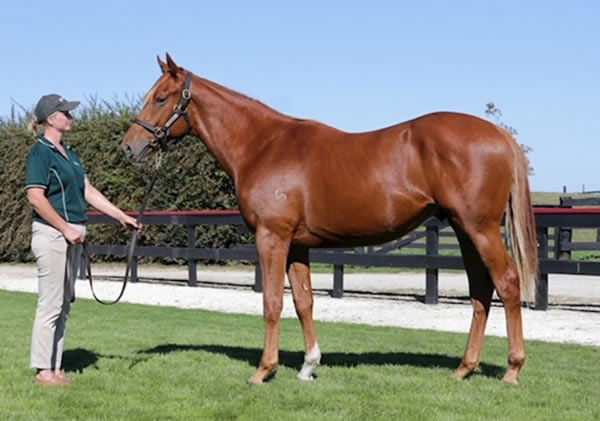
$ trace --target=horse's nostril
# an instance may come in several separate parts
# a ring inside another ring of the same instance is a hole
[[[133,151],[130,145],[128,144],[124,145],[123,144],[122,148],[127,158],[131,158],[133,154]]]

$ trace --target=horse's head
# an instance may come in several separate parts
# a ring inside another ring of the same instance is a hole
[[[128,158],[136,161],[140,161],[157,150],[165,147],[169,140],[184,136],[191,129],[187,115],[187,106],[191,97],[189,87],[191,77],[189,73],[178,67],[167,53],[165,63],[157,56],[159,65],[162,71],[162,75],[146,95],[142,109],[137,118],[124,137],[121,146]]]

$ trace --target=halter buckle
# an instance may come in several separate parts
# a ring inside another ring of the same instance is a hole
[[[163,128],[158,127],[154,132],[154,136],[158,139],[161,139],[165,137],[166,133],[163,129]]]

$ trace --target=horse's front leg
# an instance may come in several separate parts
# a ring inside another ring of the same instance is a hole
[[[263,289],[263,312],[265,323],[265,337],[262,357],[256,372],[248,381],[252,384],[260,384],[271,377],[277,369],[279,358],[279,348],[280,320],[283,303],[284,280],[286,263],[290,243],[290,239],[283,235],[274,232],[264,227],[257,227],[256,234],[256,244],[262,273]]]
[[[302,368],[298,374],[298,378],[302,380],[312,380],[316,369],[320,363],[321,353],[317,341],[316,331],[313,319],[313,295],[310,275],[309,258],[309,251],[307,247],[297,246],[292,245],[288,259],[288,267],[287,271],[293,295],[296,311],[301,323],[304,337],[305,349],[305,353],[304,362]]]

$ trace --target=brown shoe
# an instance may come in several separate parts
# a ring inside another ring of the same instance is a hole
[[[42,372],[35,376],[35,383],[40,386],[59,387],[64,387],[69,385],[69,382],[66,381],[59,376],[55,375],[53,372],[47,373],[49,372]]]

